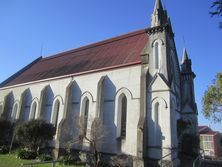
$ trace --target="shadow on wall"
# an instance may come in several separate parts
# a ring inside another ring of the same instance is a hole
[[[14,100],[15,102],[14,96],[12,92],[11,92],[6,96],[4,102],[5,100],[5,104],[3,110],[2,117],[6,119],[7,120],[11,120],[11,117],[13,108]]]
[[[148,107],[147,108],[151,111],[146,112],[148,113],[147,117],[148,121],[148,129],[147,127],[148,132],[146,136],[147,146],[148,144],[147,149],[148,157],[151,159],[161,159],[163,155],[162,150],[162,145],[163,145],[162,141],[165,140],[165,136],[163,136],[161,128],[161,124],[164,124],[164,119],[161,119],[161,113],[164,111],[161,111],[161,104],[157,97],[155,101],[153,101],[151,86],[150,83],[152,83],[153,77],[148,73],[147,75],[148,91],[147,99],[146,103]]]
[[[0,104],[0,119],[2,117],[3,111],[3,104]]]
[[[27,89],[22,93],[21,98],[21,109],[19,119],[21,122],[25,122],[29,120],[30,112],[31,105],[32,101],[32,95],[30,89]]]
[[[79,147],[77,143],[74,143],[74,141],[77,137],[77,133],[76,132],[78,131],[75,126],[76,115],[77,116],[79,116],[80,112],[80,104],[82,92],[79,86],[75,80],[67,89],[67,90],[69,93],[67,105],[67,112],[66,117],[60,125],[62,130],[61,132],[60,143],[62,148],[67,148],[71,147],[75,149],[79,149]]]
[[[111,153],[116,152],[117,148],[113,147],[116,146],[116,127],[114,122],[115,120],[115,100],[116,88],[112,81],[111,81],[109,77],[105,76],[104,80],[102,88],[103,88],[102,92],[102,102],[101,107],[102,105],[100,116],[103,123],[103,124],[107,130],[107,135],[104,136],[103,141],[101,141],[101,145],[99,150],[101,151],[104,150]],[[74,149],[81,149],[81,141],[79,142],[74,142],[74,141],[78,136],[78,129],[76,129],[76,118],[74,117],[79,117],[80,113],[80,105],[82,92],[79,86],[76,81],[74,81],[67,91],[72,92],[69,94],[68,101],[67,113],[66,117],[61,125],[61,129],[60,146],[63,148],[69,148],[70,146]]]
[[[104,125],[107,130],[107,134],[104,138],[104,142],[102,143],[101,150],[105,150],[105,152],[111,153],[116,152],[118,151],[118,147],[116,138],[117,128],[115,124],[115,103],[116,87],[109,77],[107,76],[106,76],[104,81],[103,92],[103,106],[101,110],[102,114],[102,120]]]
[[[47,122],[50,123],[52,114],[52,106],[54,98],[54,94],[49,84],[48,86],[46,86],[42,92],[42,96],[41,94],[42,100],[42,104],[40,112],[41,112],[40,114],[40,118],[41,118]]]
[[[148,150],[151,153],[148,155],[152,156],[149,158],[153,158],[154,157],[158,159],[161,159],[163,155],[162,152],[162,140],[166,139],[165,138],[162,133],[161,128],[159,124],[158,122],[158,124],[152,120],[151,121],[151,126],[150,130],[153,131],[150,133],[154,134],[148,138],[153,142],[151,142],[149,147]]]

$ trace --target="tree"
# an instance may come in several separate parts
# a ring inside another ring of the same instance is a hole
[[[2,118],[0,118],[0,145],[10,144],[9,143],[11,142],[13,131],[13,124],[9,121],[6,120]]]
[[[206,90],[204,95],[202,99],[203,113],[205,117],[209,119],[211,118],[216,122],[220,122],[222,119],[222,73],[218,73],[216,77],[216,78],[211,86],[209,86],[207,90]]]
[[[212,3],[211,8],[214,10],[210,12],[210,13],[212,17],[215,16],[222,16],[222,0],[214,0]],[[222,22],[221,23],[220,21],[219,26],[222,30]]]
[[[107,130],[100,119],[99,118],[95,118],[91,121],[92,120],[87,120],[87,118],[83,116],[75,116],[74,123],[73,121],[73,125],[71,128],[72,123],[67,122],[65,123],[63,129],[66,131],[63,131],[62,143],[61,143],[63,147],[68,147],[70,148],[75,145],[78,145],[78,147],[82,147],[80,149],[84,148],[84,146],[88,147],[88,149],[86,149],[87,157],[87,162],[90,166],[94,167],[98,167],[100,162],[101,162],[101,155],[100,151],[99,151],[103,143],[104,139],[108,134]],[[89,125],[91,125],[90,129]]]
[[[181,150],[180,150],[182,154],[188,155],[194,157],[196,157],[198,154],[200,139],[199,141],[199,136],[186,133],[186,135],[185,133],[182,137],[181,143],[181,147],[180,145]]]
[[[54,135],[55,135],[55,129],[53,125],[53,124],[46,123],[45,121],[41,120],[32,120],[20,126],[19,126],[16,131],[16,134],[18,138],[19,142],[20,142],[26,147],[30,150],[33,151],[38,154],[38,149],[47,145],[48,141],[52,140]]]

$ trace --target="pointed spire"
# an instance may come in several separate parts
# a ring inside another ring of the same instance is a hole
[[[181,64],[184,64],[188,59],[189,61],[188,55],[186,49],[187,48],[184,48],[183,55],[182,59]]]
[[[159,26],[165,24],[167,21],[167,14],[166,10],[163,9],[163,6],[161,0],[156,0],[155,3],[154,10],[152,16],[151,27]]]
[[[161,0],[156,0],[154,10],[154,12],[159,10],[163,11],[163,8]]]
[[[189,59],[186,49],[187,48],[184,48],[183,55],[181,63],[181,71],[184,72],[188,73],[192,73],[192,64],[191,59]]]

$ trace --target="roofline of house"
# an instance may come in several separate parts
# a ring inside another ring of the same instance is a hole
[[[77,76],[89,74],[99,72],[106,71],[114,69],[124,68],[126,67],[140,65],[141,63],[141,61],[137,61],[137,62],[130,63],[121,65],[111,66],[103,68],[92,70],[76,73],[66,75],[50,78],[34,81],[23,83],[15,85],[8,86],[4,87],[0,87],[0,90],[4,90],[17,87],[37,83],[48,81],[50,81],[58,79],[62,79],[64,78]],[[23,69],[25,70],[29,67],[27,66]],[[17,75],[13,77],[17,77],[16,76],[19,74],[15,73],[17,74]],[[8,79],[9,80],[11,77]]]

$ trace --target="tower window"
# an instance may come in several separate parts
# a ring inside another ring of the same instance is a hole
[[[155,42],[154,47],[154,65],[155,69],[159,69],[160,67],[160,57],[161,53],[160,44],[159,42]]]

